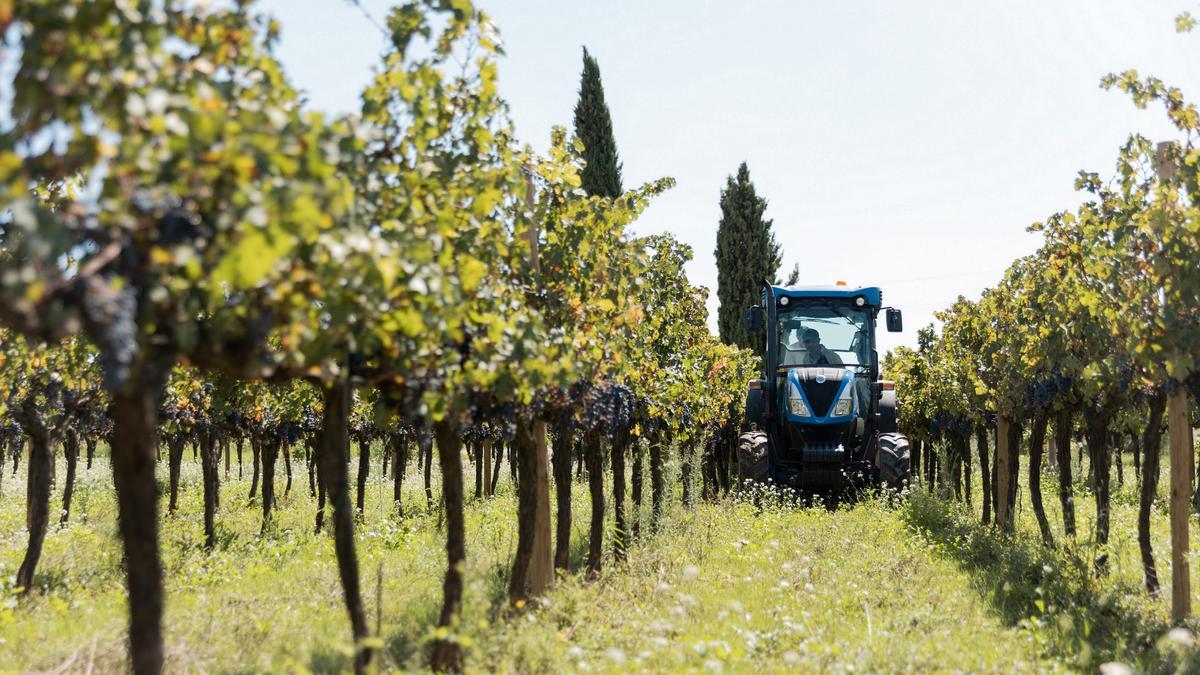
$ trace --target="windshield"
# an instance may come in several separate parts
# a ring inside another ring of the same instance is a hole
[[[801,304],[787,309],[780,308],[778,315],[777,332],[779,339],[779,367],[808,366],[865,366],[869,364],[872,348],[868,326],[868,315],[866,311],[849,306],[827,302]]]

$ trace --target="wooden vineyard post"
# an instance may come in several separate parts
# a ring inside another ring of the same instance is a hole
[[[491,438],[485,438],[482,444],[480,452],[482,456],[476,459],[483,461],[483,474],[484,488],[483,490],[484,496],[492,496],[492,486],[491,481],[493,442]]]
[[[1188,522],[1192,489],[1193,446],[1188,406],[1187,390],[1180,384],[1168,396],[1168,417],[1170,460],[1170,496],[1169,515],[1171,531],[1172,587],[1172,618],[1176,624],[1191,614],[1190,586],[1190,573],[1188,559],[1189,541]]]
[[[1006,416],[1000,415],[997,419],[995,476],[996,480],[995,509],[995,522],[1006,528],[1010,527],[1009,510],[1012,506],[1008,501],[1009,489],[1009,483],[1012,478],[1009,470],[1010,466],[1009,457],[1011,450],[1009,443],[1009,431],[1010,421]]]
[[[533,422],[533,443],[535,450],[534,482],[535,486],[535,510],[533,546],[530,575],[530,588],[532,596],[537,597],[545,594],[553,585],[553,566],[549,480],[547,429],[545,421],[539,419]],[[524,169],[526,184],[526,206],[529,212],[529,225],[526,235],[530,250],[530,262],[535,278],[540,287],[540,265],[538,247],[538,238],[532,168],[526,165]]]
[[[549,472],[547,431],[546,422],[539,420],[533,424],[533,430],[536,459],[534,478],[536,487],[536,508],[534,526],[534,539],[530,578],[531,594],[535,597],[543,595],[552,588],[554,579],[553,566],[549,485]]]
[[[1187,390],[1180,381],[1169,387],[1167,407],[1170,461],[1170,493],[1169,516],[1171,532],[1172,590],[1172,618],[1177,624],[1191,613],[1190,572],[1188,560],[1189,542],[1188,522],[1193,485],[1193,447]],[[1178,150],[1174,142],[1159,142],[1156,147],[1155,169],[1158,179],[1165,184],[1176,178]]]

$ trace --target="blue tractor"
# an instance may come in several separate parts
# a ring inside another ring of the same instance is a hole
[[[765,339],[764,373],[749,382],[746,409],[746,432],[739,437],[738,452],[740,482],[773,483],[807,493],[839,494],[848,490],[879,486],[900,489],[909,481],[909,441],[896,430],[896,398],[893,383],[881,380],[879,358],[875,340],[877,319],[883,311],[889,333],[903,330],[900,310],[883,306],[879,287],[848,287],[840,281],[837,286],[792,288],[765,284],[762,305],[745,310],[746,330]]]

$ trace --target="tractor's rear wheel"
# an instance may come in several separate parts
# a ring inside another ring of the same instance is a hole
[[[768,482],[769,475],[768,456],[768,442],[767,435],[762,432],[748,432],[740,435],[738,442],[738,463],[739,475],[738,486],[740,490],[749,487],[748,483],[757,483],[764,484]]]
[[[878,436],[876,462],[879,472],[881,485],[890,489],[900,491],[908,485],[910,477],[910,448],[908,440],[904,435],[897,433],[883,433]]]

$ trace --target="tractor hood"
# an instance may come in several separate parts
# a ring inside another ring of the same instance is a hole
[[[834,367],[799,367],[788,370],[781,403],[783,411],[788,421],[812,425],[826,425],[843,424],[853,420],[857,412],[857,402],[853,385],[854,375],[849,369]]]

